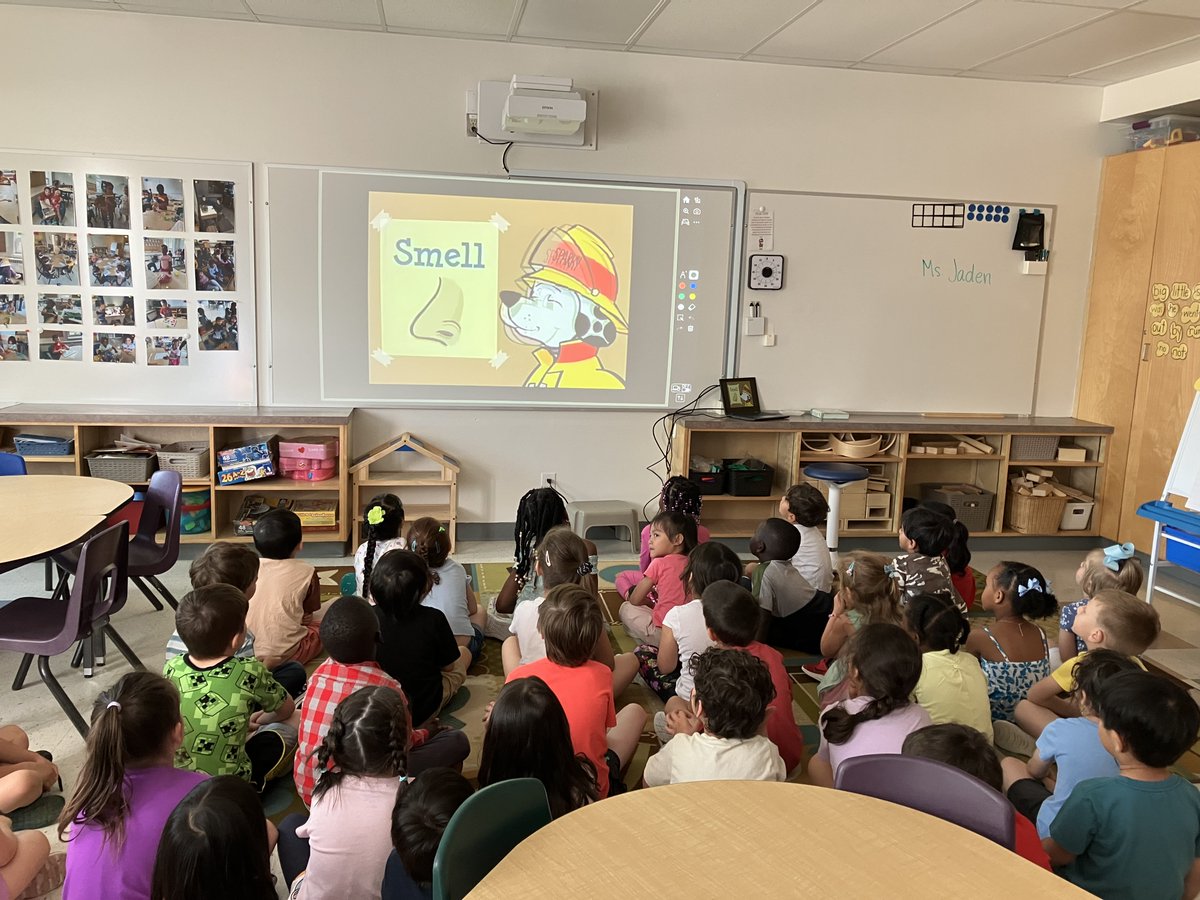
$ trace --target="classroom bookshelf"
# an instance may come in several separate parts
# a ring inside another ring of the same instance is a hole
[[[305,544],[345,544],[350,536],[350,470],[351,410],[238,407],[103,407],[76,405],[17,404],[0,410],[0,449],[12,452],[14,434],[31,433],[74,439],[73,452],[65,456],[24,456],[29,473],[91,476],[86,456],[100,448],[109,446],[123,434],[159,444],[186,443],[209,447],[209,473],[202,477],[183,479],[183,492],[208,490],[212,506],[211,531],[181,535],[181,543],[200,544],[221,540],[252,542],[252,537],[236,535],[233,519],[247,496],[260,495],[273,505],[280,499],[337,499],[337,523],[331,528],[305,528]],[[247,442],[250,438],[273,434],[285,440],[290,437],[317,436],[337,438],[339,445],[338,469],[333,478],[318,482],[295,481],[278,476],[230,485],[217,484],[216,451]],[[146,482],[132,484],[135,490],[145,490]]]
[[[1072,418],[1015,416],[965,417],[857,413],[844,420],[822,420],[807,416],[759,422],[704,416],[685,417],[675,422],[670,473],[688,475],[693,458],[723,461],[753,458],[773,467],[771,490],[767,496],[737,496],[727,493],[705,494],[703,521],[714,537],[750,537],[760,520],[775,514],[788,486],[804,480],[803,468],[813,462],[848,462],[868,468],[869,482],[853,493],[843,492],[840,532],[843,536],[886,537],[897,535],[906,499],[920,501],[927,485],[968,484],[994,494],[991,512],[983,526],[972,529],[972,535],[1003,537],[1064,535],[1081,537],[1098,536],[1108,438],[1113,428]],[[1090,499],[1093,505],[1085,528],[1032,531],[1013,528],[1006,507],[1012,478],[1030,470],[1048,470],[1058,484]],[[835,449],[861,440],[879,438],[878,449],[866,456],[842,455]],[[1083,459],[1058,459],[1060,447]]]

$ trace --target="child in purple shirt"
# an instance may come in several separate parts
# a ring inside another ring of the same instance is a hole
[[[101,694],[93,708],[85,761],[74,794],[58,820],[59,838],[68,842],[66,880],[62,895],[65,900],[149,900],[156,852],[166,821],[180,800],[208,775],[174,768],[174,755],[183,738],[179,696],[173,684],[163,676],[143,671],[124,675],[111,690]]]

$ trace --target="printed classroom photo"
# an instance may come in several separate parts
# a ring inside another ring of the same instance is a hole
[[[76,235],[72,233],[44,232],[34,232],[34,245],[37,283],[45,285],[79,285],[78,258],[78,247]]]
[[[134,364],[136,360],[136,340],[133,334],[98,332],[93,337],[93,344],[92,355],[93,362]]]
[[[83,321],[81,296],[77,294],[42,294],[38,300],[38,319],[41,324],[68,324],[81,325]]]
[[[19,210],[17,188],[17,176],[14,170],[0,169],[0,225],[14,225],[19,224]]]
[[[229,301],[200,300],[198,305],[197,312],[199,343],[199,350],[206,351],[239,350],[237,302]]]
[[[169,298],[149,299],[145,300],[146,327],[150,329],[186,329],[188,318],[187,301],[183,299]]]
[[[92,299],[93,307],[92,324],[96,326],[123,326],[130,327],[135,326],[135,305],[133,296],[97,296]]]
[[[28,324],[25,297],[21,294],[0,294],[0,326]]]
[[[0,231],[0,285],[19,285],[24,283],[24,266],[22,245],[23,241],[21,234],[14,232]]]
[[[148,366],[188,366],[188,339],[182,336],[178,337],[163,336],[163,337],[146,337],[147,356],[146,361]]]
[[[143,227],[145,231],[185,231],[183,184],[182,179],[142,178],[142,207]]]
[[[144,237],[143,246],[147,270],[146,281],[148,290],[184,290],[188,288],[187,277],[185,240],[177,238],[164,238]]]
[[[128,179],[122,176],[89,175],[87,177],[88,218],[87,225],[92,228],[117,228],[126,229],[130,227],[130,206]]]
[[[128,286],[131,282],[129,239],[127,235],[103,235],[91,234],[89,238],[89,262],[92,286],[114,286],[121,287]]]
[[[61,361],[81,361],[83,357],[83,347],[84,335],[79,331],[42,330],[39,335],[39,358],[44,360]]]
[[[73,175],[68,172],[44,171],[32,171],[30,175],[30,193],[33,224],[47,226],[72,226],[76,225],[75,212]]]
[[[210,233],[233,233],[235,229],[235,183],[226,181],[206,180],[193,180],[195,203],[195,231]]]
[[[6,331],[0,330],[0,361],[27,361],[29,357],[29,336],[27,331]]]
[[[203,291],[231,291],[236,289],[234,246],[233,241],[197,241],[195,245],[196,289]]]

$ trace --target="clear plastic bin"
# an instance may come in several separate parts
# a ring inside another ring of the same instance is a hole
[[[1200,118],[1172,115],[1168,115],[1133,124],[1129,133],[1132,150],[1157,148],[1179,143],[1184,143],[1200,139]]]

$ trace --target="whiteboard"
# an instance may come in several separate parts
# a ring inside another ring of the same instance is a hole
[[[763,337],[741,337],[738,356],[738,375],[757,377],[764,406],[790,410],[823,407],[878,411],[1032,413],[1048,275],[1022,275],[1023,253],[1011,249],[1019,209],[1040,209],[1046,217],[1046,246],[1051,243],[1054,206],[985,198],[959,201],[836,194],[752,191],[747,200],[749,221],[761,209],[774,215],[773,250],[758,250],[758,236],[747,240],[745,253],[770,252],[785,256],[784,287],[777,291],[742,289],[742,317],[749,315],[749,302],[759,303],[776,345],[766,347]],[[961,227],[944,227],[955,206],[962,205]],[[942,217],[942,227],[934,227],[933,209]],[[914,207],[921,218],[915,228]]]

